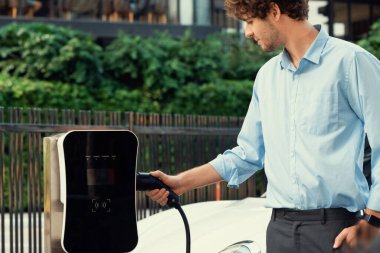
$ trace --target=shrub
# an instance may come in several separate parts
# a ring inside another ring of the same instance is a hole
[[[45,24],[32,23],[23,25],[13,24],[0,29],[0,39],[3,45],[0,49],[0,70],[7,75],[0,75],[0,86],[4,93],[0,97],[3,106],[23,106],[105,110],[129,110],[149,112],[162,112],[231,115],[244,115],[250,96],[252,83],[247,81],[240,82],[223,80],[253,80],[258,70],[273,54],[263,53],[260,48],[252,43],[241,44],[236,35],[216,34],[202,40],[194,39],[189,31],[179,39],[172,38],[166,33],[161,33],[149,38],[144,38],[122,34],[103,50],[100,46],[96,45],[92,37],[80,32]],[[25,77],[20,79],[11,78],[10,76]]]
[[[49,107],[56,108],[79,109],[90,109],[95,102],[93,98],[89,94],[88,90],[83,86],[69,84],[56,82],[40,81],[34,81],[24,78],[12,77],[6,74],[0,74],[0,105],[7,107],[38,107],[45,108]]]
[[[0,71],[8,73],[12,75],[37,79],[59,81],[68,83],[85,84],[91,86],[98,84],[100,80],[103,70],[102,68],[101,55],[102,48],[95,43],[92,37],[86,34],[66,28],[59,27],[51,25],[36,23],[30,23],[28,24],[11,24],[0,29],[0,41],[1,45],[0,52]]]
[[[56,82],[30,80],[25,78],[12,77],[7,74],[0,74],[0,104],[5,107],[33,107],[66,109],[89,110],[125,111],[148,112],[163,112],[183,114],[240,115],[241,116],[245,115],[250,100],[253,81],[231,81],[221,80],[203,85],[189,84],[184,86],[170,99],[164,102],[155,99],[141,89],[130,89],[110,83],[104,83],[96,89],[86,89],[86,86]]]
[[[253,82],[249,80],[243,81],[235,81],[219,80],[219,81],[199,86],[194,84],[185,85],[181,90],[178,91],[173,100],[166,105],[164,110],[171,113],[190,114],[213,115],[244,116],[246,113],[248,108],[252,93]]]
[[[358,44],[373,54],[379,59],[380,59],[380,19],[374,23],[371,28],[369,32],[368,37],[359,41]]]
[[[154,101],[140,90],[130,90],[125,87],[121,87],[114,83],[104,83],[96,89],[88,89],[82,85],[70,84],[65,83],[35,80],[31,80],[26,78],[12,77],[7,74],[0,74],[0,104],[5,107],[28,107],[51,108],[65,109],[88,110],[128,111],[145,112],[158,112],[160,109],[160,104]]]
[[[109,77],[135,88],[141,88],[153,98],[160,101],[165,101],[174,95],[177,90],[189,83],[200,85],[205,83],[216,82],[221,79],[244,80],[253,80],[258,70],[274,54],[266,54],[256,45],[252,43],[243,45],[237,40],[236,36],[223,34],[213,35],[203,40],[192,39],[191,33],[187,32],[181,39],[172,39],[165,33],[158,34],[151,38],[131,37],[121,33],[105,50],[103,58],[106,71]]]
[[[140,89],[130,89],[124,86],[116,85],[112,85],[108,83],[104,83],[97,89],[93,91],[90,95],[93,96],[96,102],[92,106],[92,110],[122,111],[147,112],[159,112],[161,108],[161,104],[156,100],[150,97],[149,94]]]
[[[220,77],[221,71],[220,65],[223,61],[222,47],[222,43],[212,39],[200,40],[196,40],[192,38],[190,33],[186,33],[182,38],[178,40],[171,38],[166,33],[162,33],[150,38],[144,39],[138,36],[132,37],[122,34],[105,49],[104,54],[104,64],[109,75],[122,83],[126,83],[130,86],[144,88],[146,92],[151,92],[152,96],[160,99],[171,95],[180,87],[190,82],[200,84],[214,80]]]

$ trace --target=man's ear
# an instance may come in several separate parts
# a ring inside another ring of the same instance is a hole
[[[270,5],[270,7],[269,14],[268,14],[274,21],[278,21],[280,18],[281,14],[282,14],[280,9],[277,3],[272,2]]]

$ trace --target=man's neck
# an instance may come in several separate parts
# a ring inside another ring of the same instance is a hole
[[[317,36],[319,31],[307,21],[296,21],[291,24],[287,26],[285,36],[285,47],[295,68],[298,68],[300,61],[312,44]]]

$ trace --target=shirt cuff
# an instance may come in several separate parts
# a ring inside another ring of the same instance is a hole
[[[216,158],[209,162],[211,165],[224,180],[225,181],[229,184],[226,185],[231,188],[235,188],[235,189],[239,188],[238,176],[228,176],[232,173],[229,172],[228,166],[225,165],[227,161],[225,160],[223,155],[218,155]],[[236,173],[232,174],[235,175],[236,175]]]

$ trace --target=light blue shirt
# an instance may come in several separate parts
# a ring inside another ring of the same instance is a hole
[[[226,151],[210,163],[231,187],[236,187],[264,166],[268,180],[267,195],[267,207],[280,208],[309,209],[342,207],[354,212],[366,208],[380,211],[380,61],[363,49],[351,43],[330,36],[322,28],[317,37],[302,59],[297,70],[293,65],[286,50],[266,63],[260,70],[256,77],[252,99],[235,148]],[[372,148],[372,185],[370,191],[362,171],[365,130]]]

